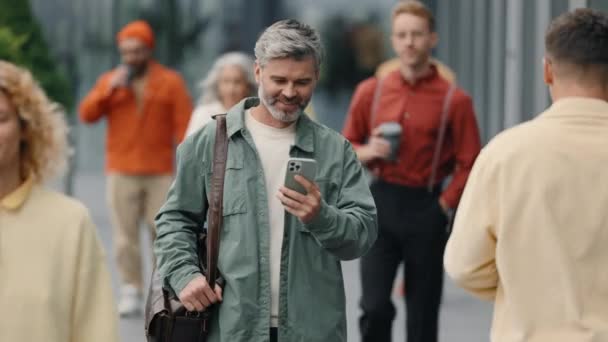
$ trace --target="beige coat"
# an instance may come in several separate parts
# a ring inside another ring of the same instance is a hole
[[[539,117],[500,134],[480,154],[469,178],[459,207],[454,229],[445,253],[445,266],[448,273],[460,285],[475,295],[495,301],[494,317],[491,335],[492,342],[608,342],[608,103],[600,100],[577,98],[567,98],[557,102]]]
[[[0,341],[81,342],[118,342],[117,318],[106,258],[87,209],[79,203],[62,195],[27,181],[13,193],[0,200]]]

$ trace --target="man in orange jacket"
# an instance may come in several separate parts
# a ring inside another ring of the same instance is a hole
[[[183,139],[192,110],[192,103],[185,83],[179,74],[161,65],[153,59],[154,35],[149,25],[143,21],[135,21],[124,27],[117,35],[117,42],[123,64],[103,74],[89,94],[85,97],[80,105],[80,119],[86,123],[93,123],[103,118],[107,119],[108,125],[106,147],[107,196],[114,228],[114,248],[122,284],[119,311],[122,316],[140,314],[143,306],[141,256],[139,242],[139,223],[143,220],[150,228],[151,236],[155,237],[154,217],[162,205],[172,179],[175,146]]]

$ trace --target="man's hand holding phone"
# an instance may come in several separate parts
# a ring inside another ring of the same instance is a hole
[[[294,180],[307,190],[305,195],[284,186],[280,188],[277,196],[285,208],[287,212],[299,218],[304,223],[310,223],[318,214],[321,207],[321,200],[322,198],[320,190],[316,184],[299,175],[295,175]]]
[[[132,80],[133,74],[133,69],[128,66],[123,64],[118,66],[114,71],[110,79],[109,84],[109,90],[110,92],[117,88],[122,87],[128,87]]]
[[[316,171],[316,160],[308,158],[289,158],[285,178],[285,186],[281,187],[277,196],[285,208],[287,212],[297,217],[304,223],[308,223],[316,217],[320,209],[322,196],[318,186],[314,182]]]

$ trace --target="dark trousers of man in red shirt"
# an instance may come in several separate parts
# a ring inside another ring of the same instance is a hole
[[[398,267],[403,261],[405,282],[408,341],[419,341],[432,342],[437,341],[438,319],[442,293],[443,279],[443,253],[447,239],[447,218],[438,202],[439,188],[430,192],[425,188],[413,188],[377,181],[371,187],[378,211],[379,229],[378,239],[373,247],[361,260],[361,280],[363,296],[360,303],[363,313],[359,323],[363,341],[391,341],[391,329],[395,314],[395,308],[391,299],[393,284]]]

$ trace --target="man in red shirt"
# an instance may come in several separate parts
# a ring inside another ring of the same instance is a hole
[[[480,150],[480,138],[471,98],[463,91],[440,76],[430,57],[438,40],[432,13],[419,1],[401,1],[395,6],[392,16],[392,45],[400,61],[400,68],[379,79],[374,77],[363,81],[357,88],[352,100],[343,134],[355,147],[359,159],[371,169],[376,178],[371,187],[378,209],[379,233],[377,242],[361,262],[362,292],[361,306],[363,310],[360,326],[363,341],[390,341],[395,309],[391,301],[391,294],[396,271],[400,263],[404,261],[406,284],[407,341],[412,342],[435,342],[438,337],[438,321],[443,281],[443,254],[447,237],[448,213],[456,207],[475,159]],[[401,128],[397,153],[393,155],[390,141],[383,136],[380,125],[391,122]],[[453,178],[446,188],[441,187],[449,175]]]

